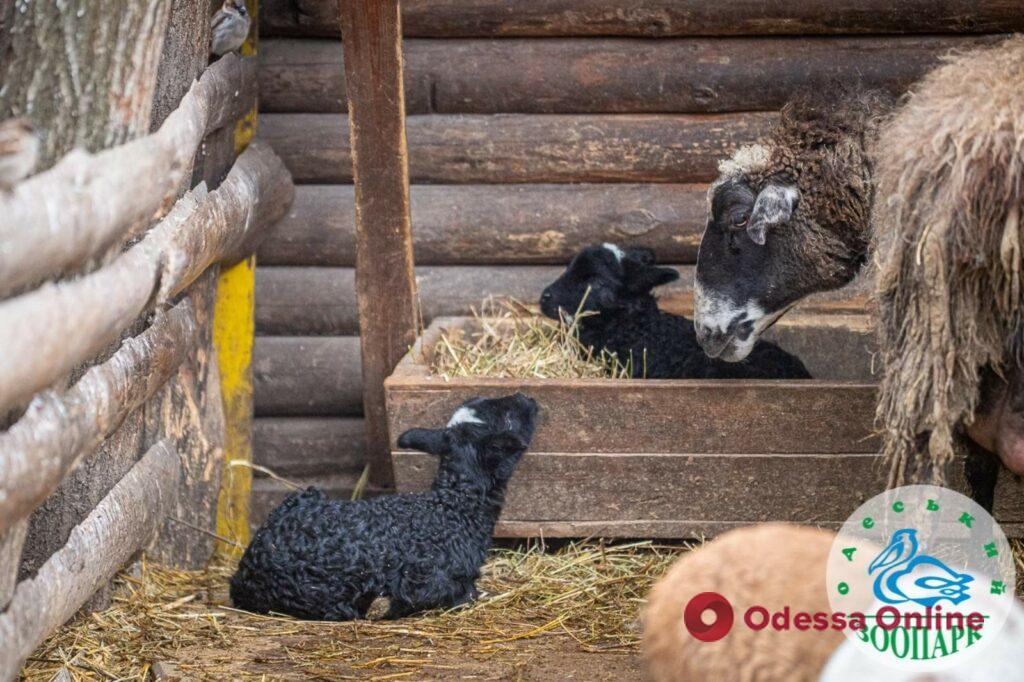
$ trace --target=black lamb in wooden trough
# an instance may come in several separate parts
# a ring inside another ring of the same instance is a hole
[[[400,435],[398,445],[435,455],[441,461],[430,491],[389,495],[361,501],[332,501],[314,487],[291,495],[271,513],[246,550],[229,588],[235,606],[259,613],[275,611],[306,619],[347,620],[364,617],[374,599],[383,595],[391,601],[385,618],[399,618],[432,608],[450,608],[476,599],[475,587],[504,499],[505,489],[515,467],[531,441],[538,408],[535,401],[521,394],[495,399],[473,398],[458,408],[444,429],[413,428]]]
[[[578,321],[579,337],[582,345],[616,354],[621,363],[629,362],[633,378],[741,378],[756,379],[777,378],[805,379],[811,376],[801,361],[771,342],[759,341],[744,362],[733,363],[707,357],[699,346],[692,320],[660,311],[652,289],[679,279],[679,273],[672,268],[656,266],[653,251],[642,248],[621,249],[608,243],[598,246],[589,246],[577,253],[564,273],[541,294],[540,305],[543,313],[554,320],[584,312]]]

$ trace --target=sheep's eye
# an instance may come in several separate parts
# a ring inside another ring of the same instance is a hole
[[[734,227],[741,228],[745,227],[748,221],[748,216],[744,215],[734,218],[733,223]]]

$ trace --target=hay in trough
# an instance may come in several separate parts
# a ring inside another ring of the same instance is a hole
[[[556,551],[547,551],[536,542],[517,549],[493,549],[480,581],[481,599],[468,607],[395,621],[311,622],[280,616],[260,616],[229,608],[226,585],[234,567],[221,565],[202,571],[179,571],[142,562],[135,571],[119,576],[116,596],[108,609],[78,618],[51,636],[31,657],[23,674],[27,680],[49,680],[65,667],[73,679],[149,680],[155,666],[179,673],[183,679],[417,679],[474,675],[478,679],[513,678],[526,666],[536,665],[538,657],[591,656],[603,666],[638,666],[639,611],[651,585],[686,547],[657,545],[651,542],[605,545],[594,542],[567,545]]]
[[[563,323],[543,317],[519,301],[489,298],[473,313],[475,330],[467,332],[461,329],[444,330],[433,351],[432,371],[445,378],[478,376],[524,379],[589,378],[631,378],[632,364],[620,362],[616,355],[602,350],[596,352],[579,341],[579,320],[590,313],[578,311],[571,320]]]

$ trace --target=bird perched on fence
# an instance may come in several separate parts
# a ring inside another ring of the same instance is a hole
[[[213,17],[212,22],[211,53],[220,56],[239,49],[248,35],[250,24],[250,16],[246,7],[244,0],[225,0],[222,6]]]
[[[34,127],[27,118],[15,118],[0,123],[0,188],[8,189],[32,172],[36,165],[38,159],[40,143]]]

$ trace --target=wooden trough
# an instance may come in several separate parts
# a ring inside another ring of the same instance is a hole
[[[443,425],[457,405],[474,395],[497,396],[521,390],[541,403],[541,416],[533,444],[514,475],[496,535],[504,537],[637,537],[690,538],[714,535],[735,526],[768,521],[786,521],[836,527],[865,500],[885,488],[886,471],[873,430],[876,382],[872,372],[872,334],[868,316],[803,314],[783,318],[768,337],[802,358],[815,380],[679,380],[444,378],[431,373],[432,351],[442,332],[471,333],[479,323],[471,318],[441,318],[434,321],[385,384],[393,465],[399,491],[425,490],[433,479],[437,464],[431,455],[397,449],[397,436],[410,427]],[[1008,533],[1020,535],[1018,491],[1009,479],[999,481],[1004,500],[995,508]],[[966,490],[964,479],[953,484]]]

